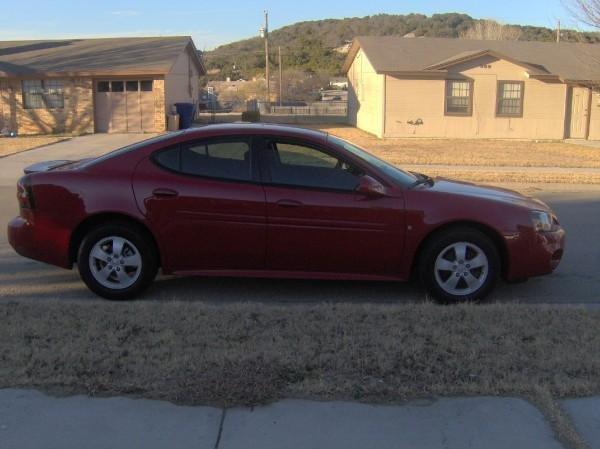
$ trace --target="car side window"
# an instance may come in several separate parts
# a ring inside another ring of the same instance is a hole
[[[158,152],[154,156],[155,161],[160,165],[171,170],[179,171],[180,167],[180,155],[179,146]]]
[[[288,165],[293,165],[313,167],[335,168],[339,160],[327,154],[308,147],[294,144],[284,143],[277,143],[276,146],[281,164]]]
[[[278,142],[274,140],[267,143],[266,158],[271,182],[275,184],[314,188],[350,191],[355,190],[359,183],[359,179],[362,173],[353,166],[332,155],[313,147],[296,143]]]
[[[185,144],[180,147],[161,151],[154,156],[155,161],[160,165],[168,169],[191,175],[210,177],[231,180],[248,181],[252,180],[252,171],[250,142],[246,140],[235,140],[231,141],[214,141],[198,142]]]
[[[211,142],[189,144],[181,148],[181,171],[187,174],[234,180],[249,181],[252,179],[252,173],[250,143],[247,141],[229,141],[225,142]]]

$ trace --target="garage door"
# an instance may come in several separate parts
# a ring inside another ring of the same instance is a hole
[[[154,132],[154,104],[152,80],[101,80],[96,82],[95,101],[95,110],[96,132],[122,133],[135,132]]]

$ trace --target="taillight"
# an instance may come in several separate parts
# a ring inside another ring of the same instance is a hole
[[[17,186],[17,197],[20,208],[25,209],[33,209],[35,206],[33,194],[29,179],[26,175],[18,181]]]

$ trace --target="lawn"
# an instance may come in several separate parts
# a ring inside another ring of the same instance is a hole
[[[0,137],[0,157],[6,156],[42,146],[48,145],[54,143],[67,139],[67,137],[55,136],[33,136],[31,137],[16,137],[12,138],[6,137]]]
[[[84,394],[95,396],[118,395],[167,400],[180,404],[229,406],[261,404],[283,398],[300,398],[320,400],[351,400],[378,403],[401,403],[406,400],[442,396],[500,395],[525,397],[541,409],[566,447],[585,448],[557,399],[600,394],[600,310],[533,307],[503,304],[447,306],[428,304],[353,304],[283,305],[256,303],[210,304],[199,302],[146,302],[124,303],[57,301],[49,299],[44,301],[0,301],[0,388],[37,389],[59,395]]]
[[[493,166],[586,168],[600,168],[600,148],[593,148],[556,141],[534,141],[474,139],[380,139],[354,127],[333,125],[313,126],[350,141],[395,164],[418,165],[438,164],[443,165]]]
[[[218,304],[166,302],[113,303],[49,301],[0,302],[0,387],[59,389],[62,393],[130,394],[188,404],[240,405],[262,403],[284,397],[323,399],[350,399],[381,402],[393,402],[434,395],[534,395],[543,390],[554,397],[600,394],[600,311],[501,305],[443,307],[432,304],[326,304],[316,305]]]

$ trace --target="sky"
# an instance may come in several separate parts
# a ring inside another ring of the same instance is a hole
[[[100,2],[63,0],[31,0],[23,4],[12,2],[10,8],[4,7],[0,16],[0,40],[133,36],[178,35],[191,35],[200,50],[209,50],[219,45],[245,38],[256,36],[263,20],[263,10],[268,9],[271,30],[300,21],[330,18],[359,17],[381,13],[393,14],[459,12],[468,14],[476,18],[491,18],[505,23],[534,25],[554,28],[558,19],[567,27],[586,29],[578,25],[564,5],[571,0],[452,0],[370,0],[366,1],[298,0],[290,2],[271,0],[258,1],[236,0],[203,2],[167,1],[163,0],[127,1],[104,0]]]

